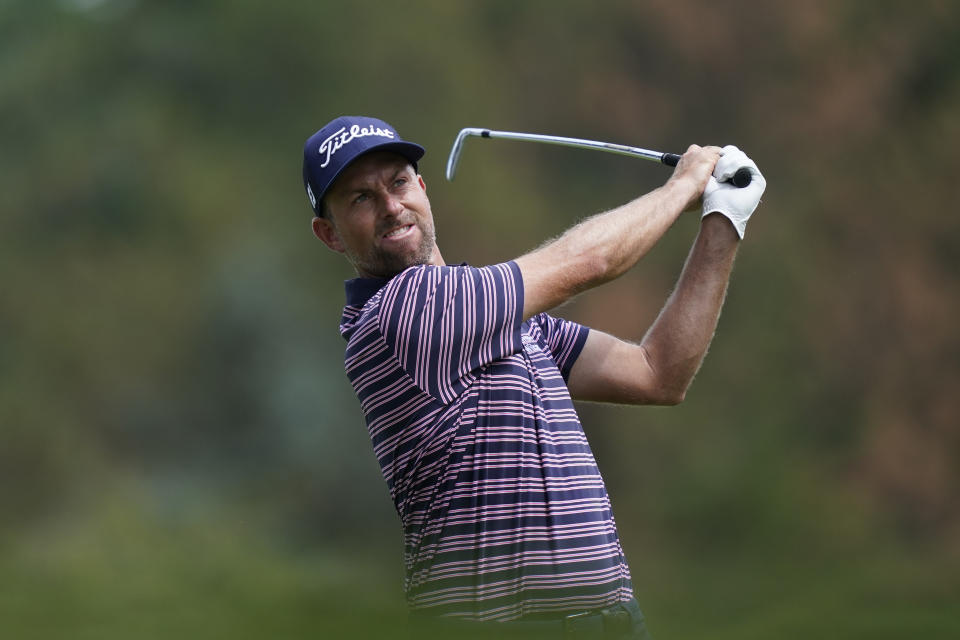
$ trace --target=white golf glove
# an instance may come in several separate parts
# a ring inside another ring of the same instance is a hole
[[[729,145],[722,148],[722,155],[718,161],[703,193],[703,216],[717,212],[721,213],[732,222],[740,238],[744,237],[747,222],[759,203],[766,186],[766,181],[754,162],[742,151],[735,146]],[[751,182],[747,187],[739,188],[727,181],[742,167],[749,168],[752,178]]]

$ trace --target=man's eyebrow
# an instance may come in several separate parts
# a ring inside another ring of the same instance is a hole
[[[351,195],[355,193],[359,193],[369,191],[371,187],[370,181],[366,179],[350,184],[344,185],[341,191],[344,195]]]
[[[335,189],[345,195],[350,195],[365,192],[370,190],[372,185],[378,181],[376,178],[372,179],[365,177],[356,183],[343,185],[343,189]],[[398,176],[406,172],[408,168],[412,170],[412,165],[405,164],[396,168],[389,176],[389,182],[393,182]]]
[[[405,165],[396,168],[390,175],[388,182],[391,184],[396,181],[398,177],[407,173],[407,169],[410,168],[412,169],[411,165],[407,164],[403,164]]]

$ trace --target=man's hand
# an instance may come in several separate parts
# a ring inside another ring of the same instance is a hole
[[[677,165],[668,183],[683,184],[686,188],[682,191],[688,194],[689,200],[684,207],[684,211],[689,211],[700,206],[701,197],[715,167],[722,154],[721,148],[714,146],[701,147],[697,145],[691,145],[683,155]]]
[[[721,213],[732,222],[740,238],[744,237],[747,222],[759,203],[767,183],[754,162],[735,146],[729,145],[722,148],[722,156],[717,162],[712,176],[708,179],[703,196],[703,217],[713,213]],[[740,169],[746,167],[751,171],[752,181],[747,187],[739,188],[727,181]]]

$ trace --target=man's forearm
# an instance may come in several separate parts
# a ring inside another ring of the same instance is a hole
[[[705,217],[675,289],[641,344],[661,386],[677,403],[681,400],[699,368],[714,334],[739,243],[739,238],[732,224],[724,216],[715,213]]]
[[[699,196],[699,191],[688,180],[667,181],[664,186],[611,211],[593,216],[576,225],[561,236],[517,261],[524,274],[525,288],[529,294],[543,292],[539,297],[528,295],[525,301],[524,317],[559,305],[578,293],[617,278],[634,265],[655,245],[689,204]]]
[[[688,182],[670,181],[661,187],[616,209],[590,218],[572,228],[556,242],[569,244],[570,249],[590,256],[597,263],[591,271],[594,279],[587,284],[589,288],[617,278],[637,263],[662,237],[678,218],[690,201],[698,195]]]

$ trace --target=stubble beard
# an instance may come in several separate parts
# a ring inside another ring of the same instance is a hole
[[[428,228],[419,220],[413,223],[421,233],[421,240],[413,250],[398,253],[386,251],[381,246],[373,246],[365,256],[361,256],[350,250],[345,251],[347,257],[361,275],[385,278],[391,278],[412,266],[430,263],[436,240],[436,233],[432,225]]]

